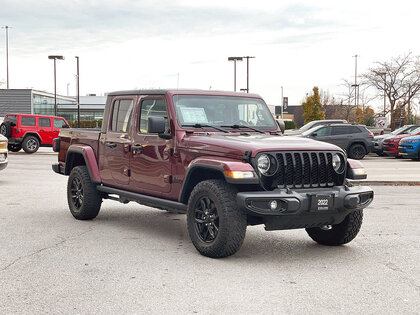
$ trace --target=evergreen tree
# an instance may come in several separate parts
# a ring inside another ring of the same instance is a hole
[[[316,120],[321,120],[325,119],[325,115],[323,111],[322,110],[323,106],[321,103],[319,91],[318,87],[314,87],[313,90],[313,94],[306,97],[306,100],[301,104],[303,111],[303,116],[305,124],[311,121]]]

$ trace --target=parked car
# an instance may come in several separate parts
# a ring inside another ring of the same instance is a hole
[[[60,117],[37,115],[21,114],[6,114],[3,122],[0,126],[0,134],[8,138],[8,149],[12,152],[17,152],[23,149],[27,153],[33,153],[37,151],[40,146],[52,146],[53,139],[57,137],[61,128],[70,128],[67,122],[64,118]]]
[[[248,225],[264,224],[267,230],[305,228],[311,238],[321,244],[334,246],[350,242],[357,234],[361,226],[363,209],[373,201],[373,191],[369,186],[349,186],[346,178],[359,179],[366,178],[366,172],[359,161],[348,159],[342,149],[334,145],[299,137],[283,137],[280,129],[262,98],[254,94],[226,92],[167,90],[143,90],[108,93],[102,131],[73,129],[61,130],[59,138],[54,140],[54,149],[58,153],[58,163],[53,165],[54,172],[68,176],[67,197],[70,211],[77,220],[89,220],[98,216],[103,198],[126,203],[130,201],[162,209],[187,212],[187,228],[193,244],[202,255],[218,258],[234,254],[242,245]]]
[[[8,142],[7,138],[0,134],[0,170],[2,170],[6,168],[8,163],[8,150],[7,145],[8,147]]]
[[[348,156],[351,158],[360,160],[371,151],[372,147],[373,134],[363,125],[347,124],[331,124],[326,126],[319,126],[306,131],[300,136],[314,139],[320,141],[328,142],[337,145],[347,152]]]
[[[385,139],[394,137],[395,136],[402,134],[409,134],[409,132],[419,127],[420,127],[420,125],[406,125],[404,126],[399,128],[395,130],[389,134],[379,135],[381,136],[375,136],[373,142],[373,147],[372,152],[376,153],[379,157],[384,155],[382,146]]]
[[[400,156],[399,151],[399,144],[402,139],[412,136],[416,135],[420,135],[420,127],[416,127],[418,128],[412,130],[407,134],[402,134],[389,138],[385,139],[383,142],[383,151],[385,155],[398,157]]]
[[[416,136],[412,136],[401,139],[401,140],[398,147],[399,151],[399,155],[403,156],[404,157],[408,157],[414,160],[420,160],[420,135],[414,135]]]
[[[299,135],[308,130],[316,127],[319,126],[331,124],[340,124],[349,123],[345,120],[315,120],[306,124],[299,129],[295,129],[287,130],[285,131],[285,135]]]

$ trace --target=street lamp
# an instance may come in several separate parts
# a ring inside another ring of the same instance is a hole
[[[246,89],[248,94],[249,92],[249,59],[256,58],[253,56],[244,56],[246,57],[242,57],[247,59],[247,87]]]
[[[56,89],[56,60],[64,60],[64,56],[58,55],[51,55],[47,57],[49,58],[47,59],[53,59],[54,61],[54,115],[57,116],[57,103],[56,94],[57,96]]]
[[[236,63],[237,61],[241,61],[244,59],[241,57],[228,57],[228,61],[233,61],[234,63],[234,90],[236,93]]]
[[[80,128],[80,99],[79,94],[80,96],[79,87],[79,58],[80,57],[76,56],[75,57],[77,61],[77,110],[78,124],[78,128]]]

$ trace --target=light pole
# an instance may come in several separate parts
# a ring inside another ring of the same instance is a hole
[[[56,60],[64,60],[64,56],[58,55],[51,55],[47,57],[49,58],[47,59],[53,59],[54,61],[54,115],[57,116],[57,100],[56,95],[57,97],[56,88]]]
[[[255,58],[255,56],[244,56],[246,57],[242,57],[247,59],[247,87],[246,89],[248,94],[249,92],[249,59]]]
[[[283,119],[284,102],[283,93],[283,86],[281,86],[281,118]]]
[[[355,59],[355,84],[353,85],[351,85],[355,87],[355,106],[357,106],[358,108],[359,102],[359,85],[357,83],[357,58],[361,56],[357,55],[353,56]],[[364,108],[364,105],[363,106]]]
[[[236,93],[236,63],[237,61],[241,61],[244,59],[241,57],[228,57],[228,61],[233,61],[234,63],[234,90]]]
[[[8,49],[8,34],[9,26],[5,25],[7,26],[1,28],[4,28],[6,31],[6,88],[9,89],[9,66]]]
[[[77,110],[78,124],[78,128],[80,128],[80,99],[79,94],[80,96],[79,87],[79,58],[80,57],[76,56],[75,57],[77,61]]]

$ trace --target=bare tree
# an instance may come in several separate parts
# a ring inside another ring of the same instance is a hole
[[[390,104],[390,110],[385,110],[384,114],[391,112],[391,128],[394,128],[395,124],[393,114],[398,102],[403,108],[407,107],[407,111],[410,112],[410,104],[420,93],[420,60],[419,56],[414,57],[411,53],[402,56],[392,58],[391,61],[383,62],[376,62],[376,66],[369,69],[367,73],[363,74],[362,76],[370,86],[374,87],[385,94]]]

